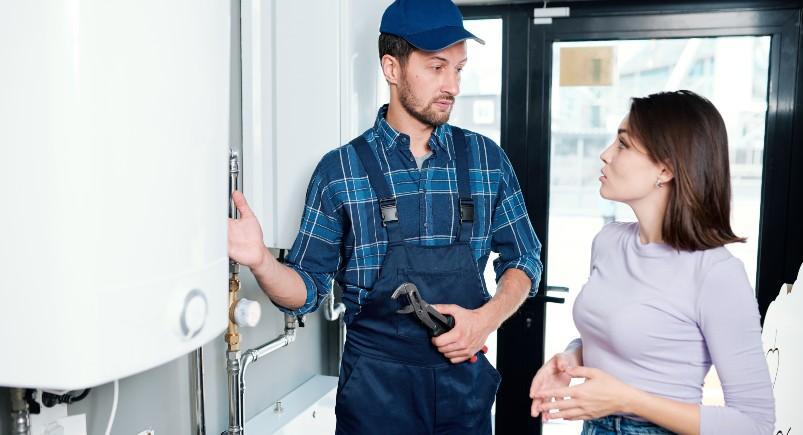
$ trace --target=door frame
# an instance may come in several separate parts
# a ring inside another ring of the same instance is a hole
[[[503,22],[503,38],[501,146],[508,155],[518,176],[533,225],[542,243],[543,273],[539,291],[543,292],[547,284],[548,218],[550,174],[550,100],[552,61],[552,42],[564,41],[772,35],[762,185],[762,202],[759,235],[756,293],[762,318],[784,282],[794,282],[803,257],[803,102],[803,36],[801,25],[803,5],[800,1],[770,1],[716,2],[602,1],[550,2],[550,6],[571,6],[571,18],[557,18],[551,25],[532,25],[532,11],[544,2],[490,6],[466,6],[461,9],[466,19],[501,18]],[[529,416],[529,383],[544,359],[545,306],[543,302],[529,300],[499,329],[497,367],[503,379],[496,399],[496,434],[541,434],[541,423]]]

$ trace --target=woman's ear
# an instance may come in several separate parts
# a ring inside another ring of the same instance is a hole
[[[383,73],[388,84],[393,85],[398,84],[401,73],[401,66],[398,60],[394,57],[386,54],[382,57],[381,61],[381,65]]]
[[[660,166],[661,172],[659,173],[658,180],[662,183],[667,183],[674,179],[674,174],[667,164],[661,164]]]

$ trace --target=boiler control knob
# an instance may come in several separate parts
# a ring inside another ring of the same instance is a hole
[[[252,327],[256,326],[259,322],[261,317],[261,305],[256,301],[254,301],[243,298],[238,301],[235,307],[234,314],[234,320],[237,325],[243,327],[245,326]]]
[[[185,339],[190,339],[197,335],[202,329],[206,320],[208,312],[208,305],[205,294],[198,289],[193,289],[187,295],[185,299],[180,321],[181,332]]]

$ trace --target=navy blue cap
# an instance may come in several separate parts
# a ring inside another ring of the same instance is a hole
[[[394,35],[402,38],[418,49],[430,52],[440,51],[458,42],[469,39],[473,39],[484,45],[484,41],[466,30],[463,26],[462,16],[457,6],[450,0],[395,0],[384,12],[380,27],[380,32]]]

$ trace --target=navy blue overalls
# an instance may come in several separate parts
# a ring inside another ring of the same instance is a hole
[[[338,386],[336,407],[338,435],[491,434],[491,409],[500,380],[499,374],[481,352],[476,363],[451,364],[433,345],[427,329],[411,314],[399,314],[395,312],[407,303],[406,298],[392,300],[390,296],[401,283],[410,282],[415,284],[424,300],[432,304],[455,304],[467,309],[475,309],[483,305],[488,298],[469,243],[473,220],[473,203],[469,187],[468,150],[463,132],[453,126],[459,198],[453,209],[460,210],[460,233],[453,244],[441,246],[424,246],[405,243],[401,234],[395,200],[369,144],[361,136],[351,142],[367,172],[370,184],[377,197],[384,226],[387,232],[389,245],[380,274],[358,313],[349,325]]]

